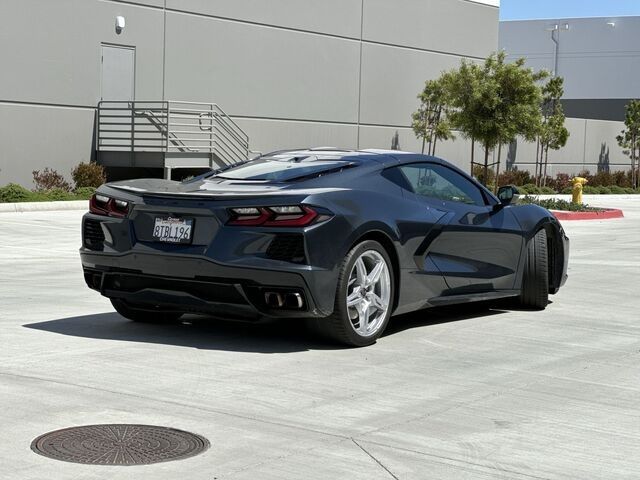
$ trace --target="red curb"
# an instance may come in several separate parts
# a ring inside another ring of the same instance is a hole
[[[597,220],[619,218],[624,218],[623,211],[618,209],[604,209],[600,211],[592,211],[580,212],[566,211],[550,210],[553,215],[559,220]]]

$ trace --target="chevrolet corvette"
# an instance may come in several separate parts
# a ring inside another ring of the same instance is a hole
[[[349,151],[325,148],[280,151],[211,171],[186,181],[143,179],[107,183],[97,190],[82,221],[81,258],[86,284],[110,299],[118,314],[138,322],[173,322],[186,313],[253,321],[277,317],[305,318],[332,339],[354,347],[374,343],[383,333],[392,316],[442,305],[511,298],[525,309],[545,309],[550,294],[556,294],[567,278],[569,241],[561,225],[550,212],[536,205],[516,203],[517,189],[512,186],[501,187],[497,196],[461,170],[439,158],[406,152],[373,150]]]

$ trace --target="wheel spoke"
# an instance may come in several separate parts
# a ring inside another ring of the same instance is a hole
[[[368,287],[369,286],[376,284],[379,280],[382,273],[385,267],[385,263],[382,261],[378,261],[367,277],[366,283]]]
[[[367,278],[367,274],[366,269],[364,262],[362,258],[358,258],[358,259],[355,264],[356,271],[357,277],[357,284],[361,286],[364,286]]]
[[[362,297],[360,293],[360,291],[361,287],[357,286],[356,286],[353,291],[347,298],[347,307],[355,307],[360,303],[362,302]]]
[[[371,302],[371,306],[375,308],[380,311],[385,311],[386,307],[386,306],[381,298],[377,294],[373,293],[371,293],[368,297],[369,301]]]
[[[368,329],[369,321],[369,304],[365,301],[361,301],[358,305],[357,309],[358,311],[359,324],[358,331],[362,334],[366,334]]]

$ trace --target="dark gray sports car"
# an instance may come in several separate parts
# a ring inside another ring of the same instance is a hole
[[[83,217],[81,258],[87,285],[108,297],[119,314],[135,321],[173,321],[188,312],[235,319],[256,320],[272,317],[312,318],[317,327],[340,342],[361,347],[374,342],[382,334],[391,316],[434,306],[512,297],[524,307],[542,310],[566,280],[569,242],[559,222],[546,210],[538,206],[511,204],[517,190],[513,187],[502,187],[497,197],[465,173],[441,159],[417,154],[378,150],[346,151],[324,148],[276,152],[182,182],[152,179],[124,181],[101,186],[90,202],[90,212]]]

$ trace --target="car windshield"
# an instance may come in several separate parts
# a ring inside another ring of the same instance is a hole
[[[346,167],[352,165],[352,162],[341,160],[339,156],[334,158],[328,157],[319,158],[314,155],[307,155],[297,156],[288,154],[260,158],[224,171],[212,178],[239,180],[257,180],[281,182],[308,176]]]

